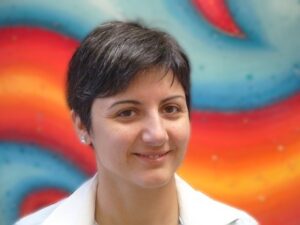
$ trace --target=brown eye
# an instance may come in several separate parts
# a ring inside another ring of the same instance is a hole
[[[128,118],[132,117],[136,115],[136,112],[133,110],[126,110],[122,111],[118,113],[118,117],[127,118]]]
[[[177,106],[173,105],[169,105],[165,107],[164,108],[164,113],[170,114],[174,114],[180,112],[180,108]]]

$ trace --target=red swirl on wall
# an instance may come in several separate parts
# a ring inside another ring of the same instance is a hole
[[[241,29],[239,27],[234,20],[225,0],[192,0],[192,2],[195,7],[199,13],[200,14],[214,27],[222,32],[232,36],[239,37],[241,38],[245,36]]]

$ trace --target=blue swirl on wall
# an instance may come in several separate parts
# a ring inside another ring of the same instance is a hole
[[[54,187],[71,193],[77,186],[87,179],[87,175],[83,174],[75,165],[73,165],[60,156],[46,149],[31,144],[4,142],[0,142],[0,193],[0,209],[1,215],[0,220],[0,224],[10,224],[19,217],[19,207],[26,195],[44,187]]]
[[[234,18],[246,34],[246,38],[242,40],[233,37],[229,37],[220,32],[215,30],[197,14],[189,1],[172,1],[168,0],[162,1],[158,0],[147,2],[131,1],[129,4],[119,0],[113,1],[73,1],[67,0],[58,5],[55,1],[41,1],[28,0],[26,4],[16,0],[5,1],[0,4],[0,25],[25,24],[53,29],[81,40],[94,26],[105,20],[124,18],[128,19],[141,20],[153,26],[165,29],[174,35],[184,47],[191,59],[193,71],[192,76],[193,85],[192,94],[192,100],[194,109],[221,111],[236,111],[254,109],[277,102],[294,94],[300,90],[300,78],[295,72],[294,65],[299,64],[300,52],[295,49],[300,49],[299,36],[299,25],[300,13],[296,10],[286,11],[290,8],[295,7],[300,3],[293,0],[288,0],[285,5],[291,5],[285,10],[281,10],[282,18],[278,18],[274,8],[281,1],[267,0],[262,2],[258,0],[246,1],[228,1],[228,5],[233,13]],[[284,19],[290,20],[287,27]],[[290,42],[285,42],[288,37]]]

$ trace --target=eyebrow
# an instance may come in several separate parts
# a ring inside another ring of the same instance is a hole
[[[134,100],[120,100],[122,101],[118,101],[112,104],[109,108],[110,109],[118,105],[123,104],[129,104],[140,105],[142,104],[138,101]]]
[[[179,95],[174,95],[176,96],[172,96],[167,98],[163,100],[162,99],[162,103],[164,103],[174,99],[181,98],[185,99],[185,96]]]
[[[128,104],[141,105],[142,103],[136,100],[120,100],[122,101],[118,101],[112,104],[109,108],[110,109],[118,105],[123,104]],[[181,98],[185,99],[185,96],[179,95],[174,95],[176,96],[172,96],[162,100],[162,103],[164,103],[174,99]]]

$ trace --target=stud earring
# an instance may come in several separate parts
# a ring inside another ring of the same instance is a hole
[[[80,142],[83,144],[87,144],[86,136],[85,135],[81,135],[80,138]]]

